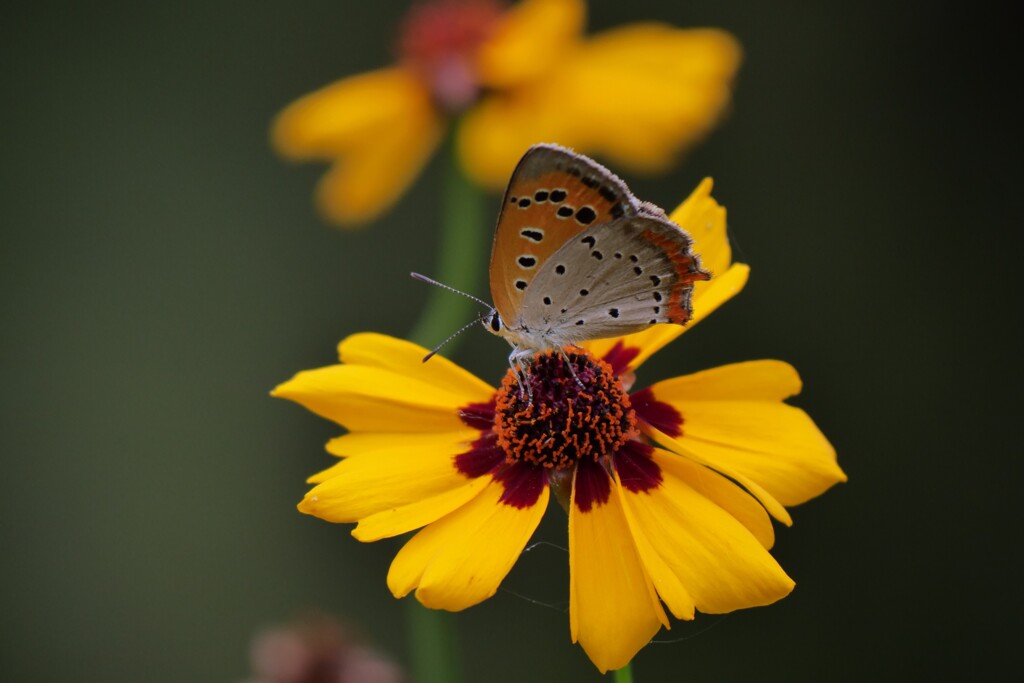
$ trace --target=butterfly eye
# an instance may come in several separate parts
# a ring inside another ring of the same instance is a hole
[[[502,325],[501,318],[497,311],[494,311],[490,319],[489,324],[491,328],[494,332],[500,332]]]

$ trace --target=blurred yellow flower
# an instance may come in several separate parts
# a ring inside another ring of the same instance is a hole
[[[729,33],[713,29],[682,30],[656,23],[632,24],[584,38],[585,4],[582,0],[524,0],[507,9],[494,0],[432,0],[412,6],[400,30],[397,65],[337,81],[296,101],[280,113],[271,129],[274,148],[292,160],[323,160],[332,164],[317,188],[317,201],[324,215],[340,225],[363,223],[390,207],[413,180],[440,142],[450,118],[462,116],[456,139],[458,157],[467,174],[481,185],[500,189],[527,146],[540,141],[556,142],[583,152],[600,155],[631,171],[661,171],[686,147],[710,129],[729,102],[732,80],[741,59],[739,44]]]
[[[772,359],[738,363],[662,381],[631,392],[640,363],[684,331],[680,325],[658,325],[639,333],[538,355],[526,376],[530,399],[524,399],[512,369],[497,390],[443,357],[421,363],[426,350],[410,342],[375,334],[354,334],[339,345],[340,364],[300,373],[273,391],[349,429],[326,446],[341,461],[308,479],[314,486],[299,505],[301,511],[333,522],[358,523],[351,534],[364,543],[419,530],[396,555],[386,580],[396,598],[412,593],[427,607],[459,611],[493,596],[538,526],[552,494],[568,511],[570,634],[601,671],[623,667],[670,619],[693,619],[696,611],[719,613],[776,602],[791,591],[795,583],[769,554],[775,538],[771,518],[790,525],[787,507],[805,502],[846,478],[827,439],[804,411],[783,402],[800,391],[801,381],[792,366]],[[692,326],[744,288],[750,268],[731,262],[723,208],[710,196],[711,182],[706,180],[671,216],[688,233],[714,279],[694,284]]]

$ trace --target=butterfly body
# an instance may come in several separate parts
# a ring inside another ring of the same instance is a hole
[[[693,282],[710,278],[690,249],[691,238],[656,206],[638,201],[619,178],[593,160],[555,145],[535,145],[528,150],[512,175],[498,220],[491,256],[490,285],[495,308],[483,321],[490,331],[507,339],[513,347],[512,360],[519,361],[539,351],[575,345],[590,340],[629,334],[660,323],[684,324],[690,319]]]

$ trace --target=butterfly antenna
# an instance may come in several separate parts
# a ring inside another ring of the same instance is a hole
[[[461,291],[452,287],[439,282],[419,273],[413,272],[409,274],[415,279],[431,284],[470,299],[491,310],[492,306],[486,302],[474,296]]]
[[[469,322],[452,334],[436,347],[422,359],[422,362],[426,362],[436,354],[442,348],[454,338],[470,327],[483,321],[490,313],[489,311]]]

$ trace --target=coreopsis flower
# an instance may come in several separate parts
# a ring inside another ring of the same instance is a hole
[[[431,0],[413,5],[400,28],[396,65],[337,81],[294,102],[277,117],[272,130],[273,144],[282,155],[295,160],[325,160],[332,166],[317,188],[317,201],[326,217],[342,225],[362,222],[377,216],[401,195],[437,147],[451,119],[461,117],[456,148],[463,167],[477,183],[500,190],[523,151],[536,140],[551,140],[585,153],[601,155],[628,170],[654,172],[666,168],[685,147],[709,131],[729,102],[732,81],[740,60],[740,48],[731,34],[715,29],[683,30],[657,23],[632,24],[584,38],[585,7],[583,0],[524,0],[509,7],[495,0]]]
[[[396,598],[414,593],[428,607],[459,611],[492,596],[534,533],[552,494],[568,511],[570,633],[601,671],[623,667],[662,627],[670,628],[667,612],[681,619],[773,603],[788,594],[795,584],[768,552],[775,538],[770,516],[789,526],[787,508],[816,496],[845,478],[829,443],[804,411],[783,402],[800,391],[800,379],[791,365],[773,360],[743,362],[633,388],[641,363],[684,331],[680,326],[658,325],[639,333],[538,355],[526,373],[527,392],[511,369],[497,389],[441,357],[422,364],[425,348],[379,334],[355,334],[339,344],[340,364],[301,373],[273,391],[349,429],[326,446],[341,461],[308,480],[315,485],[298,506],[301,511],[333,522],[358,523],[352,533],[360,541],[372,541],[421,529],[405,544],[392,563],[386,582]],[[725,230],[725,212],[711,196],[708,179],[671,216],[690,233],[712,280],[694,283],[692,325],[743,288],[749,268],[732,262]]]

